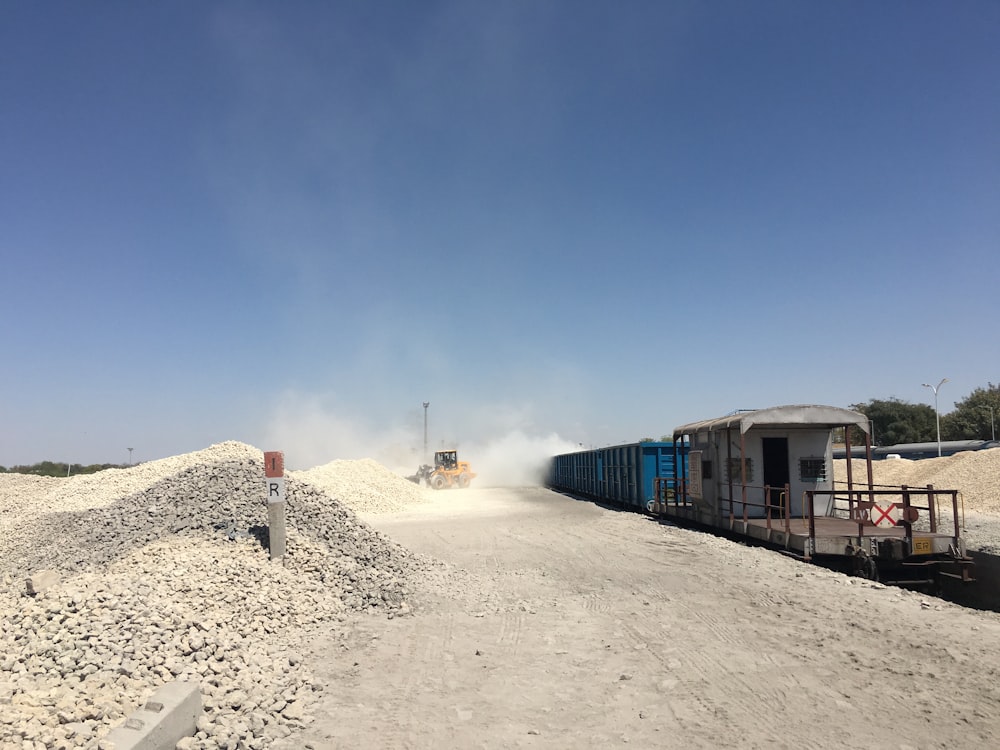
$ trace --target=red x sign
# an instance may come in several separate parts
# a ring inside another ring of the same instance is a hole
[[[891,514],[897,507],[893,502],[884,507],[878,504],[874,504],[871,509],[871,519],[876,526],[889,525],[896,526],[897,522]]]

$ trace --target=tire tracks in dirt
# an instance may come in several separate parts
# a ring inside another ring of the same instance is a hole
[[[368,622],[356,648],[320,655],[332,661],[330,676],[346,675],[308,737],[317,750],[342,747],[437,748],[605,748],[610,746],[712,748],[724,747],[813,748],[859,744],[870,748],[991,745],[997,725],[983,702],[1000,699],[995,683],[1000,659],[1000,623],[980,616],[938,611],[908,593],[870,586],[760,550],[650,520],[638,515],[597,508],[551,493],[532,491],[480,493],[470,516],[451,496],[439,515],[427,511],[383,530],[414,551],[443,558],[457,573],[429,584],[412,616],[388,622]],[[885,706],[906,706],[905,721],[880,709]]]

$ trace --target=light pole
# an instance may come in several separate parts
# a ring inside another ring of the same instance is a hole
[[[937,434],[938,457],[941,457],[940,421],[938,406],[938,393],[939,389],[944,383],[948,382],[948,378],[944,378],[935,386],[925,383],[922,384],[923,387],[927,387],[932,389],[934,394],[935,412],[936,416]]]
[[[428,441],[427,424],[427,410],[431,402],[423,402],[424,414],[424,437],[423,456],[423,460],[426,461],[428,456],[428,450],[427,445]]]

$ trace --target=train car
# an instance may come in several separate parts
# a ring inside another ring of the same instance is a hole
[[[891,457],[915,460],[938,457],[939,445],[935,442],[897,444],[872,448],[872,459],[881,460]],[[1000,447],[1000,442],[991,440],[959,440],[955,441],[942,441],[940,445],[940,456],[950,456],[960,452],[984,450]],[[854,446],[851,450],[852,458],[862,459],[866,457],[865,446]],[[847,454],[846,449],[842,446],[838,446],[833,449],[833,459],[845,459]]]
[[[776,548],[802,560],[820,562],[852,574],[904,585],[938,585],[945,579],[973,582],[974,565],[960,532],[959,491],[929,487],[887,487],[873,485],[868,417],[852,410],[822,405],[790,405],[741,412],[676,427],[669,442],[635,444],[555,456],[550,483],[554,488],[651,513],[660,518],[699,525],[738,538]],[[848,461],[845,478],[833,476],[833,435],[848,434],[853,425],[865,435],[866,476],[856,477]]]
[[[973,581],[973,564],[960,533],[958,491],[932,488],[876,487],[872,479],[872,455],[867,417],[851,410],[821,405],[790,405],[738,413],[674,428],[673,443],[689,445],[689,475],[679,477],[672,498],[659,499],[653,511],[666,517],[689,520],[778,547],[805,560],[821,560],[841,567],[847,572],[895,583],[936,585],[944,577]],[[848,462],[845,477],[837,481],[832,472],[832,442],[835,431],[849,436],[853,425],[865,435],[867,472],[865,478],[855,478]]]
[[[955,441],[943,441],[939,444],[934,442],[900,444],[879,447],[873,449],[873,459],[878,460],[891,456],[914,460],[951,456],[961,452],[983,450],[998,446],[996,442],[981,440],[957,440]]]
[[[553,457],[549,484],[554,488],[600,501],[645,512],[656,497],[657,480],[674,476],[675,461],[683,460],[683,450],[679,459],[671,442],[642,442],[582,451]]]

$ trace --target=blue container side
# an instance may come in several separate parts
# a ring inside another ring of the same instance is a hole
[[[675,480],[673,442],[648,442],[609,447],[555,456],[552,461],[551,482],[554,487],[604,501],[644,509],[647,503],[655,498],[656,478]],[[686,445],[682,450],[686,459]]]

